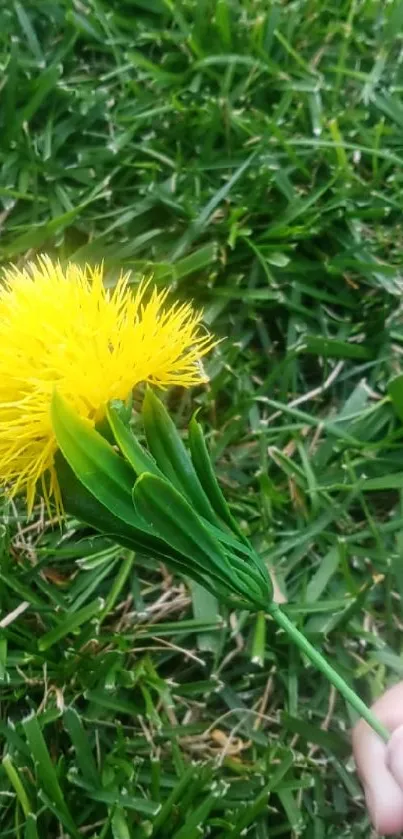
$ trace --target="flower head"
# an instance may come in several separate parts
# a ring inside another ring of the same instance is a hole
[[[42,490],[46,499],[53,496],[56,506],[60,508],[60,495],[54,463],[57,444],[51,421],[50,408],[53,390],[60,392],[79,415],[94,424],[103,418],[109,400],[127,398],[135,386],[144,381],[162,386],[177,385],[190,386],[207,380],[199,361],[214,344],[214,339],[200,329],[201,315],[188,304],[165,306],[168,291],[155,289],[148,295],[149,282],[143,280],[133,294],[128,284],[128,275],[121,275],[113,291],[104,289],[102,266],[81,268],[71,262],[66,269],[44,256],[22,270],[12,267],[6,270],[0,293],[0,482],[8,485],[11,495],[24,491],[27,497],[28,509],[32,509],[38,480],[42,481]]]

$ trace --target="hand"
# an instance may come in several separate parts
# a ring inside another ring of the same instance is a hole
[[[353,749],[358,771],[363,784],[369,814],[375,828],[380,833],[386,835],[397,833],[403,830],[403,681],[389,690],[374,704],[372,709],[381,722],[392,732],[389,742],[386,746],[362,719],[355,728],[353,734]]]

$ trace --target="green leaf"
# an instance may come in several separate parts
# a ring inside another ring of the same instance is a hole
[[[54,766],[49,754],[37,717],[32,714],[23,721],[23,727],[35,766],[38,780],[46,796],[52,803],[57,810],[63,823],[74,837],[80,837],[66,804],[59,784]]]
[[[105,601],[105,605],[102,613],[101,620],[104,621],[107,616],[114,608],[122,591],[125,587],[126,583],[130,576],[134,562],[135,556],[135,552],[131,551],[127,551],[125,556],[122,556],[118,573],[115,578],[113,584],[110,586],[108,594]]]
[[[116,790],[100,789],[94,790],[83,784],[79,784],[87,790],[88,797],[96,801],[104,803],[110,806],[117,805],[123,808],[133,810],[137,814],[141,813],[150,817],[158,813],[160,809],[160,805],[152,801],[145,798],[130,796],[123,792],[121,794]]]
[[[216,513],[242,541],[246,541],[244,536],[237,523],[233,517],[218,483],[209,455],[201,427],[194,416],[189,424],[189,445],[193,464],[203,489],[209,500],[211,505]]]
[[[392,379],[388,384],[388,393],[390,398],[392,402],[393,407],[397,416],[403,421],[403,373],[402,373]]]
[[[15,2],[14,6],[18,19],[27,41],[27,43],[33,55],[37,60],[39,62],[45,63],[45,59],[39,42],[30,18],[24,8],[19,2]]]
[[[65,728],[68,732],[76,753],[77,764],[85,780],[94,787],[100,786],[100,780],[91,748],[89,742],[87,734],[82,724],[81,718],[77,713],[74,708],[68,708],[63,715],[63,723]]]
[[[307,587],[306,594],[306,600],[311,603],[318,599],[339,567],[340,561],[340,554],[337,544],[331,548],[321,560],[317,570],[311,579]]]
[[[40,839],[37,831],[37,822],[35,814],[30,813],[27,817],[26,822],[24,835],[24,839]]]
[[[7,678],[7,653],[8,647],[7,638],[0,636],[0,683]]]
[[[147,533],[138,528],[132,527],[113,513],[105,506],[99,502],[81,482],[61,453],[57,452],[55,460],[56,471],[61,489],[64,507],[68,513],[117,541],[125,547],[133,549],[146,549],[151,543],[156,547],[156,540]]]
[[[197,512],[212,523],[217,524],[216,516],[204,491],[188,453],[172,420],[161,402],[150,388],[148,388],[144,399],[142,411],[147,442],[150,450],[157,464],[165,476],[192,504]]]
[[[137,481],[133,492],[134,502],[138,512],[155,530],[156,535],[163,539],[177,551],[190,561],[185,572],[194,577],[194,570],[199,575],[197,580],[214,592],[212,581],[227,590],[228,594],[233,593],[250,603],[263,605],[265,599],[261,580],[256,575],[253,569],[233,555],[229,561],[221,545],[206,523],[201,520],[187,500],[171,485],[163,479],[145,473]],[[207,583],[200,579],[200,575],[207,575]]]
[[[264,666],[266,645],[266,621],[265,612],[261,611],[257,613],[255,626],[253,632],[251,654],[251,660],[253,664],[256,664],[262,667]]]
[[[116,808],[113,815],[112,819],[111,824],[113,839],[131,839],[131,834],[125,817],[124,810],[120,808]]]
[[[56,391],[53,396],[51,410],[52,423],[61,452],[80,481],[92,495],[112,513],[125,522],[137,528],[142,528],[133,508],[131,492],[134,481],[134,474],[129,464],[122,459],[97,431],[92,428],[88,422],[79,417]]]
[[[231,581],[231,571],[227,566],[227,562],[224,552],[219,543],[211,534],[200,518],[194,511],[186,499],[167,480],[145,473],[136,482],[133,493],[134,503],[139,515],[152,526],[158,536],[174,547],[184,556],[197,563],[202,571],[215,574],[220,579]]]
[[[218,206],[225,201],[231,190],[256,158],[257,153],[255,150],[251,155],[242,162],[224,184],[214,194],[200,212],[191,225],[185,232],[177,243],[170,255],[171,262],[176,262],[186,251],[194,240],[206,226]],[[202,61],[194,65],[196,66],[202,66]],[[218,57],[225,59],[226,55]],[[253,64],[257,61],[254,57]]]
[[[31,806],[23,782],[17,769],[15,766],[9,753],[6,753],[2,761],[3,768],[16,794],[19,803],[26,817],[28,816],[31,811]]]
[[[107,406],[107,418],[115,439],[122,453],[133,469],[137,476],[145,472],[161,476],[162,478],[162,473],[156,464],[154,460],[138,442],[133,433],[123,422],[119,413],[112,403]]]
[[[362,489],[365,491],[379,491],[393,489],[403,489],[403,472],[396,472],[377,477],[365,479],[362,484]]]
[[[65,811],[58,802],[56,802],[47,794],[43,788],[38,789],[38,797],[40,801],[42,801],[46,809],[53,813],[57,820],[67,828],[69,838],[70,834],[75,839],[82,839],[82,834],[77,828],[70,816]]]
[[[192,597],[193,613],[197,620],[209,621],[217,621],[220,615],[219,608],[219,604],[215,596],[197,583],[191,580],[190,587]],[[217,654],[221,648],[222,644],[221,633],[209,631],[198,632],[197,639],[198,650],[212,652]]]
[[[347,342],[337,339],[326,338],[319,335],[304,335],[301,351],[306,353],[320,356],[324,358],[354,359],[361,360],[369,360],[374,357],[374,353],[367,345]]]
[[[213,791],[205,797],[201,804],[194,809],[190,808],[189,813],[183,825],[174,834],[172,839],[200,839],[200,825],[204,825],[211,811],[220,795],[220,788],[214,787]],[[221,795],[223,794],[225,786],[223,781],[221,784]]]
[[[46,650],[62,638],[71,633],[76,631],[82,624],[87,622],[96,616],[100,614],[104,606],[104,602],[102,598],[98,598],[81,609],[77,611],[64,616],[57,626],[44,635],[38,642],[38,646],[41,651]]]
[[[161,829],[175,810],[175,806],[184,794],[186,790],[190,788],[192,783],[196,780],[198,768],[194,762],[187,766],[175,785],[168,795],[167,795],[161,808],[153,823],[153,827],[152,836],[158,836]]]
[[[170,562],[171,566],[175,558],[167,544],[148,531],[135,527],[130,526],[113,514],[95,498],[91,494],[80,482],[62,455],[58,453],[56,460],[56,469],[62,492],[63,503],[67,512],[109,537],[124,547],[147,555],[151,553],[165,562]],[[180,573],[187,573],[182,568],[178,568]],[[140,525],[145,527],[145,523],[140,520]]]
[[[283,712],[282,719],[285,728],[294,734],[297,734],[310,743],[317,745],[324,749],[328,750],[332,753],[339,754],[346,756],[349,752],[349,747],[346,739],[343,735],[332,732],[325,731],[318,726],[312,724],[301,719],[293,717]]]

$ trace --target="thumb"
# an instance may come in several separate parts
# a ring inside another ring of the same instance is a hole
[[[385,693],[374,705],[372,709],[381,722],[392,732],[389,742],[386,746],[362,719],[353,731],[353,748],[358,771],[364,786],[367,804],[373,823],[379,833],[389,835],[403,830],[403,682],[400,682]]]
[[[378,833],[389,835],[398,832],[403,829],[403,792],[387,763],[387,747],[365,722],[361,721],[357,726],[353,734],[353,746],[358,772],[363,783],[367,807],[373,824]]]

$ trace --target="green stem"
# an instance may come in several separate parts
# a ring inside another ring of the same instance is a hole
[[[324,657],[306,638],[289,619],[285,613],[281,610],[277,604],[271,604],[268,612],[279,626],[283,629],[296,645],[343,696],[345,699],[381,738],[385,742],[389,741],[390,733],[375,716],[366,705],[348,685],[345,681],[333,668]]]

